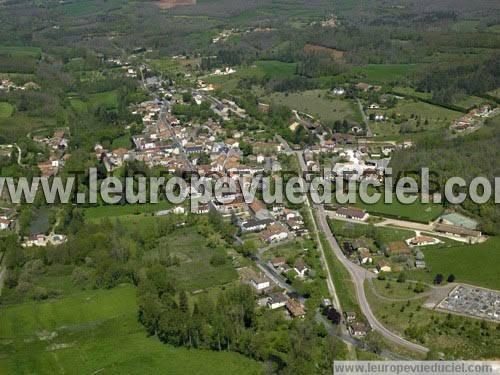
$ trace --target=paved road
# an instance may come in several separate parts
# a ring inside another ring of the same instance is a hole
[[[368,119],[364,111],[362,103],[360,99],[358,98],[357,100],[359,108],[363,118],[364,123],[366,127],[366,137],[370,137],[369,138],[373,137],[373,133],[370,127]]]
[[[22,156],[22,151],[20,147],[16,144],[13,145],[17,148],[18,153],[17,162],[17,164],[20,166],[22,166],[21,160]]]
[[[339,337],[345,343],[364,350],[373,351],[374,348],[369,346],[366,342],[360,340],[353,337],[348,334],[341,333],[337,331],[330,321],[324,316],[317,312],[315,316],[316,321],[324,326],[329,334],[333,336]],[[377,354],[389,360],[410,360],[411,358],[404,356],[386,350],[382,350]]]
[[[327,215],[323,205],[315,205],[315,209],[317,213],[318,223],[318,229],[324,233],[335,255],[338,259],[349,272],[355,286],[357,297],[361,310],[372,328],[394,343],[421,353],[427,353],[430,349],[406,340],[389,330],[379,322],[373,313],[365,295],[364,286],[364,281],[368,279],[372,279],[376,277],[374,273],[367,270],[362,267],[355,264],[345,257],[327,222]],[[307,171],[303,157],[302,152],[296,152],[301,166],[302,171]],[[306,204],[309,204],[308,199]]]
[[[277,285],[281,288],[286,290],[288,292],[293,293],[298,292],[288,284],[286,282],[282,276],[277,274],[273,268],[268,265],[265,261],[263,261],[259,258],[256,262],[257,267],[265,273],[268,278],[269,278]]]
[[[391,341],[399,345],[421,353],[427,353],[430,349],[406,340],[389,330],[379,322],[372,311],[365,294],[364,287],[365,280],[373,278],[377,275],[355,264],[345,257],[343,253],[328,225],[325,211],[323,205],[316,205],[316,210],[320,229],[324,232],[333,252],[338,259],[348,270],[354,283],[359,304],[362,311],[368,322],[373,329],[378,332]]]
[[[161,122],[165,123],[169,130],[172,132],[174,141],[177,143],[181,152],[181,155],[187,164],[190,170],[193,171],[194,169],[192,164],[190,160],[186,154],[183,146],[181,141],[177,136],[172,126],[166,120],[170,105],[168,101],[166,101],[162,108],[161,108],[159,116],[158,123]]]

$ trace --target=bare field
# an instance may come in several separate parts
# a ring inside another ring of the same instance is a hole
[[[156,3],[159,7],[163,9],[167,9],[172,8],[176,6],[187,5],[196,5],[197,1],[195,0],[160,0],[156,1]]]

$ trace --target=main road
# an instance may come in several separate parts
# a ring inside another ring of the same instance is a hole
[[[350,261],[343,253],[328,224],[327,217],[323,204],[315,204],[314,206],[316,213],[313,217],[314,225],[324,233],[329,244],[336,257],[349,272],[352,280],[354,284],[359,305],[362,312],[373,330],[379,332],[382,336],[396,344],[414,351],[425,354],[430,350],[421,345],[409,341],[391,331],[381,324],[372,311],[365,294],[364,286],[365,280],[372,279],[376,277],[374,273]],[[303,173],[307,172],[307,166],[306,166],[301,152],[296,152]],[[308,198],[305,205],[310,206]],[[315,215],[319,224],[316,224],[316,220]],[[328,267],[325,268],[329,271]]]
[[[315,205],[319,226],[324,233],[329,244],[336,257],[349,272],[355,287],[358,301],[361,310],[373,330],[378,332],[388,339],[396,344],[421,353],[427,353],[429,349],[420,345],[409,341],[394,333],[381,324],[372,311],[365,294],[364,285],[365,280],[376,278],[375,274],[355,264],[345,257],[327,222],[327,217],[323,205]]]
[[[370,127],[370,125],[368,119],[364,110],[363,105],[360,99],[358,97],[357,101],[361,115],[362,115],[364,124],[365,124],[366,130],[366,137],[371,138],[373,137],[373,133]]]

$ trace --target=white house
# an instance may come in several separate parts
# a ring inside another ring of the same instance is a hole
[[[250,279],[250,283],[252,287],[258,291],[261,291],[270,287],[270,281],[267,279],[259,275],[256,275]]]
[[[0,230],[4,230],[9,228],[11,221],[3,217],[0,217]]]
[[[270,309],[275,309],[279,308],[284,307],[287,301],[287,299],[285,295],[281,293],[274,293],[268,298],[267,305]]]

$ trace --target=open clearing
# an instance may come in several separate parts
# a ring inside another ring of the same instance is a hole
[[[176,6],[187,5],[196,5],[197,1],[195,0],[157,0],[156,2],[159,7],[163,9],[167,9],[172,8]]]
[[[500,237],[491,237],[485,243],[462,246],[457,246],[446,248],[429,248],[423,247],[426,263],[431,270],[430,272],[420,271],[412,271],[408,275],[409,278],[432,282],[436,274],[440,273],[444,275],[445,279],[451,274],[455,275],[457,282],[469,284],[497,290],[500,290],[500,279],[498,276],[498,261],[500,258]]]
[[[355,103],[347,100],[338,99],[327,97],[326,91],[320,90],[310,90],[302,92],[292,93],[287,95],[282,93],[275,93],[267,97],[266,100],[279,104],[287,106],[291,109],[294,109],[311,115],[323,121],[343,121],[344,119],[359,122],[359,114]]]
[[[166,210],[172,207],[171,203],[167,201],[160,201],[157,203],[142,204],[138,204],[130,205],[132,204],[120,205],[113,205],[85,208],[84,213],[86,220],[93,221],[101,219],[107,217],[113,217],[131,215],[135,215],[152,213],[163,210]]]
[[[4,102],[0,102],[0,118],[8,118],[12,115],[14,108],[10,103]]]
[[[95,108],[98,106],[102,106],[108,109],[112,109],[118,107],[118,95],[117,91],[113,90],[114,91],[107,91],[88,95],[88,97],[81,97],[77,95],[73,96],[69,98],[71,106],[75,111],[80,112],[86,112],[90,108]]]
[[[412,134],[437,131],[448,128],[454,121],[463,115],[463,113],[427,103],[414,100],[399,100],[394,108],[375,110],[368,110],[366,114],[384,114],[389,120],[380,122],[371,121],[371,127],[373,131],[380,138],[400,136],[403,123],[407,129],[406,137],[411,137]]]
[[[391,289],[406,289],[402,291],[392,291],[396,295],[414,296],[418,299],[408,301],[391,301],[383,300],[375,295],[369,286],[365,284],[365,292],[373,312],[383,324],[393,331],[414,342],[420,343],[434,350],[445,353],[448,358],[479,359],[495,359],[500,355],[497,343],[500,336],[495,324],[489,323],[482,324],[477,320],[434,311],[421,307],[427,297],[418,298],[419,294],[410,292],[407,283],[391,283]]]
[[[37,47],[21,46],[4,46],[0,45],[0,55],[9,55],[19,57],[34,57],[38,56],[41,52],[41,48]]]
[[[186,374],[213,374],[226,373],[259,374],[263,372],[261,364],[234,353],[178,348],[162,344],[156,337],[148,337],[144,329],[137,321],[137,310],[135,294],[135,288],[129,285],[123,285],[114,289],[88,291],[59,300],[48,301],[41,303],[28,303],[2,308],[0,326],[3,338],[0,342],[0,373],[33,374],[93,373],[112,374]]]
[[[392,194],[392,203],[385,203],[385,191],[381,190],[380,195],[381,197],[376,204],[370,204],[363,202],[358,192],[356,197],[356,201],[353,205],[365,210],[369,213],[376,216],[381,216],[395,219],[427,223],[436,219],[442,214],[443,210],[442,204],[430,203],[426,204],[421,202],[420,198],[418,198],[411,204],[404,204],[399,201],[395,194]],[[368,195],[372,195],[377,192],[371,187],[367,191]],[[334,195],[332,199],[334,203],[338,204]]]
[[[365,66],[353,68],[350,73],[346,74],[359,78],[360,81],[365,81],[369,83],[382,85],[390,83],[396,80],[404,79],[413,75],[417,72],[418,65],[414,64],[370,64]]]

